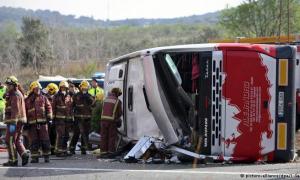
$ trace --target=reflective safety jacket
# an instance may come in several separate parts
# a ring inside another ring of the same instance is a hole
[[[104,95],[104,90],[100,87],[96,87],[98,88],[90,88],[88,91],[88,92],[91,96],[96,97],[97,94],[100,93]]]
[[[5,99],[6,87],[4,86],[1,88],[0,86],[0,115],[2,113],[5,108]]]
[[[25,101],[26,105],[26,109],[27,121],[29,124],[35,124],[39,123],[44,124],[42,123],[47,123],[47,120],[51,120],[52,118],[52,109],[51,104],[47,97],[43,95],[39,95],[37,96],[33,94],[32,94],[28,96]]]
[[[13,91],[6,93],[6,99],[5,116],[4,123],[7,124],[16,124],[17,122],[21,122],[26,123],[27,121],[26,115],[25,102],[23,94],[18,90],[14,91]]]
[[[73,97],[74,116],[74,118],[79,119],[90,119],[91,117],[92,110],[91,107],[93,103],[94,99],[89,93],[84,94],[81,92],[77,92]]]
[[[54,119],[59,121],[60,120],[73,120],[72,114],[73,116],[72,109],[72,98],[68,93],[65,95],[60,91],[55,95],[54,96],[53,101],[53,105],[52,110],[53,108],[53,113]]]
[[[122,115],[122,104],[120,100],[114,95],[113,94],[109,94],[105,99],[103,103],[103,108],[101,118],[101,120],[105,120],[112,121],[119,119]]]

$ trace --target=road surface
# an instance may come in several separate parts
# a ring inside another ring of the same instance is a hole
[[[139,163],[129,164],[112,159],[100,160],[91,155],[82,156],[80,155],[76,155],[72,157],[62,158],[51,157],[51,162],[47,165],[41,158],[39,164],[30,164],[25,167],[17,167],[11,168],[0,166],[0,179],[26,179],[30,180],[39,179],[52,179],[73,180],[78,179],[82,180],[95,179],[139,179],[137,180],[146,179],[171,179],[173,180],[190,179],[261,179],[258,177],[272,179],[272,178],[279,179],[286,177],[286,179],[300,179],[300,161],[284,164],[213,164],[198,164],[195,168],[190,164],[145,164]],[[0,152],[0,162],[1,164],[7,160],[7,156],[5,152]]]

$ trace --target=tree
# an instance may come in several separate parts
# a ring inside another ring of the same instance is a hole
[[[21,65],[26,67],[27,66],[32,66],[36,74],[39,72],[45,62],[52,60],[51,47],[50,49],[49,42],[49,37],[48,32],[46,28],[41,22],[39,19],[35,19],[30,17],[24,17],[22,20],[23,24],[21,28],[22,32],[22,36],[19,40],[19,48],[21,51]]]
[[[18,68],[19,64],[19,59],[20,55],[18,50],[17,47],[17,39],[19,36],[19,32],[18,34],[17,28],[15,24],[11,22],[9,22],[5,24],[2,31],[0,31],[0,61],[2,65],[0,66],[4,67],[8,67],[10,71],[10,73],[14,71]],[[3,71],[5,68],[2,69],[2,70]]]
[[[258,37],[263,36],[275,36],[289,33],[293,33],[297,31],[298,18],[296,16],[300,5],[299,0],[247,0],[241,5],[235,8],[231,8],[223,10],[220,17],[220,23],[231,35],[236,36]]]

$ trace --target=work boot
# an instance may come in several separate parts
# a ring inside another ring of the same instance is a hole
[[[18,161],[13,162],[9,161],[5,163],[3,163],[3,166],[8,167],[14,167],[18,166]]]
[[[59,153],[56,153],[56,157],[67,157],[67,154],[63,152]]]
[[[50,162],[49,155],[45,155],[44,157],[44,161],[45,163],[49,163]]]
[[[55,149],[53,148],[51,148],[51,155],[55,155]]]
[[[24,153],[21,158],[22,158],[22,166],[24,166],[28,164],[29,159],[29,155],[26,153]]]
[[[39,158],[35,157],[36,158],[32,158],[31,163],[38,163],[39,162]]]

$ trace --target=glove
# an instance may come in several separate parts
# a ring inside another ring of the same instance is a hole
[[[10,133],[14,133],[16,130],[16,125],[15,124],[11,124],[10,126],[9,124],[9,131]]]

